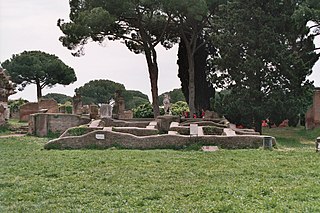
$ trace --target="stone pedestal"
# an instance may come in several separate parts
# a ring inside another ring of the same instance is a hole
[[[99,114],[98,106],[96,105],[90,105],[90,118],[93,119],[97,119]]]
[[[100,108],[100,118],[111,118],[112,116],[112,106],[109,104],[102,104]]]

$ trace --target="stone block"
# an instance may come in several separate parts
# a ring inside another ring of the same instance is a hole
[[[28,121],[31,114],[34,114],[38,112],[39,111],[39,107],[38,103],[30,102],[25,104],[24,104],[20,106],[20,113],[19,111],[20,117],[20,121]]]
[[[38,102],[39,108],[39,110],[46,109],[48,110],[47,113],[58,113],[59,111],[58,102],[53,99],[42,99]]]

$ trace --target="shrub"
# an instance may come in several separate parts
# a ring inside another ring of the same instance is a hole
[[[28,101],[21,98],[20,98],[16,100],[9,100],[8,104],[10,109],[10,115],[12,115],[14,113],[19,112],[19,110],[20,106],[26,103],[28,103]]]
[[[71,128],[68,130],[69,135],[72,136],[79,136],[87,133],[87,129],[89,129],[85,126],[81,126],[77,127]]]
[[[172,103],[171,110],[172,114],[175,115],[183,116],[184,114],[184,112],[189,112],[189,108],[187,103],[184,101],[179,101],[177,102],[173,104]]]
[[[152,106],[151,104],[147,103],[148,104],[143,104],[139,106],[138,107],[133,109],[133,116],[136,118],[153,118],[154,116]]]

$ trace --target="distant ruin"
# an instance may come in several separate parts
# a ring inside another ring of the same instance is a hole
[[[6,73],[4,69],[0,67],[0,126],[4,125],[6,123],[10,116],[10,110],[8,106],[8,97],[11,95],[16,93],[14,84],[11,82],[10,78]]]
[[[306,114],[305,121],[305,125],[306,129],[310,129],[319,128],[320,126],[320,87],[316,88],[315,89],[313,97],[313,104],[309,109]]]

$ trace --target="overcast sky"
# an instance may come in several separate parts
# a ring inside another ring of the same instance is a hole
[[[38,50],[57,55],[62,61],[74,69],[78,80],[73,84],[66,86],[57,86],[43,90],[43,95],[50,93],[62,93],[70,96],[74,96],[74,89],[84,85],[91,80],[100,79],[108,79],[123,84],[127,89],[134,90],[138,90],[146,94],[151,98],[151,90],[148,72],[145,58],[143,54],[135,54],[129,51],[124,44],[117,42],[107,41],[102,45],[95,43],[91,43],[85,46],[85,55],[80,57],[73,57],[70,51],[60,43],[58,39],[62,34],[57,25],[57,21],[60,17],[68,21],[69,11],[69,0],[0,0],[0,63],[12,57],[12,54],[17,54],[27,50]],[[180,87],[180,82],[177,76],[177,67],[176,63],[177,47],[167,50],[158,46],[159,79],[158,86],[160,94]],[[29,85],[23,91],[9,97],[13,99],[21,97],[30,101],[36,101],[36,89],[35,85]]]
[[[68,19],[69,11],[69,0],[0,0],[0,63],[12,57],[12,54],[17,54],[27,50],[38,50],[57,55],[62,61],[74,69],[78,80],[73,84],[66,86],[56,86],[50,89],[44,89],[42,94],[53,93],[62,93],[70,96],[74,96],[74,89],[84,85],[91,80],[100,79],[106,79],[121,83],[128,89],[133,90],[138,90],[146,94],[151,98],[151,92],[147,67],[144,55],[141,54],[137,55],[129,51],[124,44],[116,42],[108,41],[102,45],[95,43],[91,43],[85,46],[85,55],[80,57],[73,57],[68,49],[62,46],[58,39],[62,34],[56,24],[59,18]],[[159,80],[158,84],[159,94],[175,89],[180,87],[180,82],[177,76],[177,46],[169,50],[165,50],[159,46],[158,50]],[[36,89],[35,85],[29,85],[23,91],[11,96],[10,99],[22,98],[32,101],[36,101]],[[320,87],[320,60],[314,68],[310,79],[315,81],[315,86]]]

